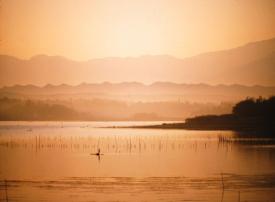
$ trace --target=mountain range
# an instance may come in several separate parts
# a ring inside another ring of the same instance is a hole
[[[0,86],[9,86],[17,84],[23,85],[30,84],[41,86],[48,84],[60,85],[64,83],[72,85],[77,85],[84,82],[89,83],[95,83],[107,81],[110,82],[125,82],[136,81],[146,83],[153,83],[157,81],[162,81],[182,83],[205,83],[213,85],[222,84],[259,85],[270,86],[275,86],[275,38],[266,40],[250,43],[243,46],[227,50],[205,53],[195,56],[181,59],[166,55],[148,55],[137,57],[132,57],[122,58],[114,57],[98,59],[94,59],[86,61],[75,61],[59,56],[54,56],[38,55],[26,60],[19,59],[11,56],[4,55],[0,55]]]
[[[182,84],[167,82],[158,82],[148,85],[136,82],[113,83],[105,82],[103,83],[85,83],[74,86],[65,84],[57,85],[53,85],[49,84],[42,87],[31,85],[16,85],[8,87],[4,87],[0,88],[0,96],[4,97],[30,99],[57,99],[61,100],[76,99],[104,99],[137,102],[157,102],[161,101],[192,102],[209,103],[232,102],[236,102],[247,97],[257,97],[261,96],[265,97],[269,97],[275,94],[275,87],[257,86],[231,85],[219,85],[197,84]]]

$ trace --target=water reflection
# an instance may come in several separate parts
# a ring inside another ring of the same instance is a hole
[[[229,131],[218,132],[208,131],[159,130],[151,129],[129,129],[99,128],[105,125],[112,125],[117,123],[63,123],[61,128],[60,123],[51,122],[17,123],[0,123],[0,179],[1,199],[5,201],[5,192],[4,179],[8,181],[8,193],[13,200],[26,201],[58,200],[75,201],[182,201],[247,201],[251,200],[258,201],[267,201],[274,198],[275,171],[275,141],[267,137],[261,138],[242,136]],[[131,125],[132,123],[120,123],[118,125]],[[100,147],[100,155],[90,155],[98,153]],[[108,197],[111,193],[112,197]]]
[[[224,172],[223,177],[224,188],[221,179],[218,174],[210,177],[204,178],[172,177],[148,177],[144,178],[122,177],[73,177],[60,180],[46,180],[42,181],[26,180],[8,180],[8,190],[14,199],[24,199],[24,188],[27,187],[34,192],[40,190],[40,194],[38,198],[34,195],[30,196],[31,201],[50,200],[52,195],[56,194],[69,201],[76,200],[68,198],[68,193],[78,193],[85,196],[82,200],[84,201],[89,197],[96,201],[98,200],[107,201],[104,196],[112,194],[114,198],[120,199],[121,195],[127,200],[140,201],[152,200],[156,201],[166,199],[173,201],[211,201],[217,199],[224,201],[240,201],[240,198],[256,201],[268,201],[271,197],[275,197],[274,191],[275,185],[275,174],[263,175],[237,175]],[[0,182],[0,187],[2,191],[4,188],[4,182]],[[144,198],[139,198],[142,192]],[[193,194],[197,194],[195,198]]]

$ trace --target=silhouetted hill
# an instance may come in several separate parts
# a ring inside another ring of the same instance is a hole
[[[73,61],[63,57],[41,55],[33,57],[28,60],[22,60],[10,56],[0,55],[0,86],[20,84],[24,84],[46,85],[47,83],[58,84],[66,83],[74,85],[84,82],[99,82],[108,81],[112,82],[131,81],[140,81],[150,83],[158,81],[167,81],[191,83],[226,84],[231,84],[236,83],[246,85],[264,85],[275,86],[275,73],[274,69],[275,63],[275,38],[272,39],[250,43],[246,45],[232,49],[201,54],[196,56],[180,59],[165,55],[133,57],[123,58],[111,58],[95,59],[87,61]]]

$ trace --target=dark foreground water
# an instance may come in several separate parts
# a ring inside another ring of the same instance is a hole
[[[275,141],[269,138],[241,137],[230,131],[217,132],[209,131],[162,130],[154,129],[134,129],[100,128],[106,126],[111,126],[141,124],[153,124],[146,122],[133,123],[127,122],[95,122],[91,123],[85,122],[64,123],[58,122],[1,122],[0,127],[0,201],[43,201],[179,201],[226,201],[230,202],[247,201],[275,201]],[[99,147],[104,155],[99,157],[91,154],[97,152]]]

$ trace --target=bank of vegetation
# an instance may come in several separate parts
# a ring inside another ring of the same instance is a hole
[[[244,100],[237,103],[232,109],[232,113],[228,114],[216,115],[210,115],[198,116],[191,118],[189,118],[183,123],[165,124],[153,126],[147,126],[153,128],[178,129],[206,130],[223,130],[246,131],[275,131],[275,96],[265,99],[260,97],[256,99],[252,98],[248,98]]]

